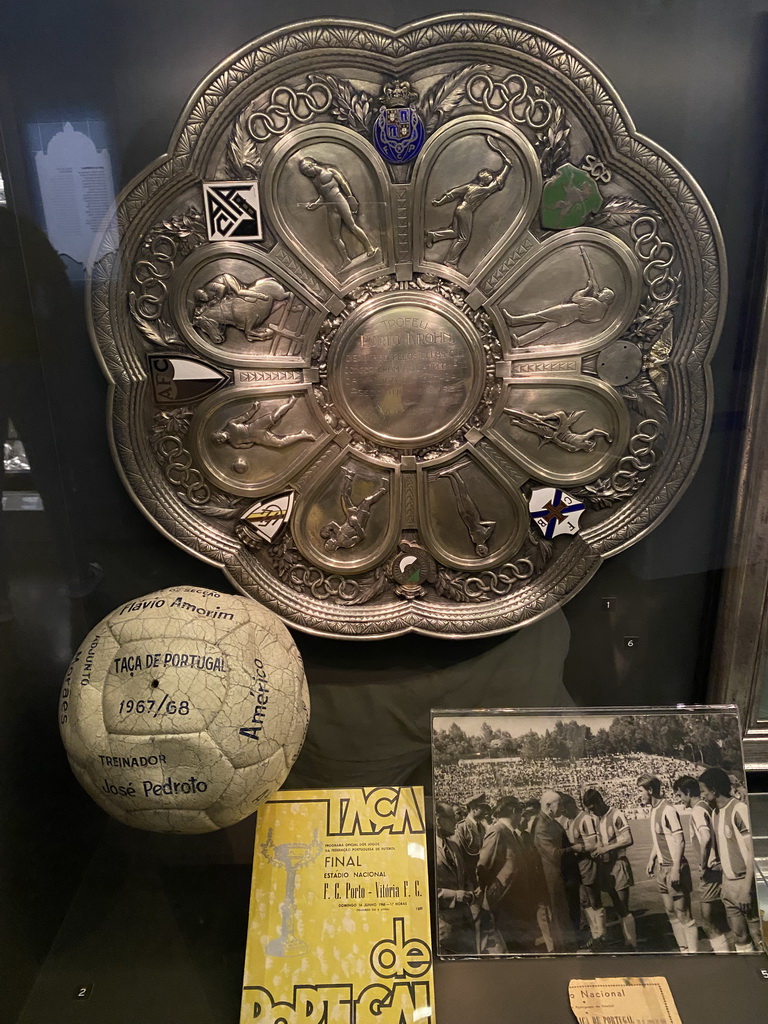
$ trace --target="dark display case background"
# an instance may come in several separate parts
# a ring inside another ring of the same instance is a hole
[[[24,330],[25,371],[12,386],[42,450],[27,482],[5,481],[44,494],[45,511],[2,513],[14,621],[0,624],[0,801],[2,807],[0,953],[4,960],[0,1020],[39,1020],[40,1006],[60,991],[57,1020],[90,1020],[86,1007],[67,1002],[82,962],[82,984],[91,981],[99,955],[126,998],[108,1014],[111,1021],[138,1021],[134,974],[163,989],[152,956],[164,954],[197,978],[174,1016],[148,1015],[146,1020],[233,1020],[240,993],[230,990],[239,973],[244,948],[249,830],[185,840],[163,840],[107,824],[70,777],[57,734],[56,701],[64,669],[82,636],[102,615],[124,600],[179,582],[228,589],[222,573],[184,553],[155,529],[129,499],[111,460],[105,425],[106,387],[87,336],[82,285],[74,281],[50,309],[39,301],[41,205],[30,126],[91,122],[110,156],[117,191],[162,153],[192,91],[218,63],[252,39],[282,25],[326,15],[395,25],[461,8],[421,2],[315,5],[293,2],[100,0],[9,2],[0,11],[0,161],[9,205],[16,217],[0,242],[22,270],[11,287],[38,297]],[[354,717],[392,693],[412,701],[381,724],[401,738],[415,769],[427,759],[428,705],[438,706],[443,679],[455,708],[462,686],[490,658],[501,673],[503,652],[510,651],[508,706],[522,702],[515,688],[522,661],[570,634],[562,677],[574,704],[664,704],[704,700],[755,334],[751,311],[763,270],[768,2],[705,0],[521,0],[513,5],[484,4],[484,10],[539,25],[581,50],[612,82],[640,132],[668,150],[699,181],[721,224],[729,262],[730,296],[723,334],[713,363],[715,402],[711,436],[698,473],[678,505],[650,536],[610,561],[563,610],[521,642],[497,638],[456,642],[412,636],[364,644],[297,635],[320,722],[323,706],[340,716],[339,735],[355,730]],[[85,597],[70,596],[67,579],[95,560],[105,573],[98,587]],[[143,921],[148,944],[140,951],[135,933],[120,928],[117,907],[130,909],[130,921]],[[371,756],[377,782],[387,765],[386,735]],[[423,722],[412,716],[423,683]],[[533,671],[526,680],[528,700],[537,683]],[[97,978],[90,1005],[99,1006]],[[0,354],[13,353],[5,337]]]

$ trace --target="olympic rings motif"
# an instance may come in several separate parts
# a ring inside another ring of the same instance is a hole
[[[645,214],[639,217],[631,224],[630,233],[634,242],[634,251],[643,265],[643,279],[648,286],[652,298],[656,301],[663,301],[673,296],[676,286],[676,279],[670,274],[669,269],[675,258],[675,246],[670,242],[659,238],[658,233],[659,223],[654,216]]]
[[[356,581],[338,576],[327,576],[315,567],[301,565],[293,568],[289,575],[290,580],[296,587],[308,589],[315,598],[325,599],[332,596],[348,602],[357,600],[362,588]]]
[[[466,94],[476,104],[480,105],[489,113],[497,115],[504,114],[516,124],[524,124],[536,132],[541,132],[550,124],[553,114],[552,104],[543,97],[530,95],[528,81],[521,74],[511,74],[499,83],[486,74],[479,73],[472,76],[466,83]]]
[[[628,446],[631,454],[623,457],[619,462],[617,468],[612,475],[612,482],[616,490],[621,493],[632,491],[636,485],[635,483],[638,473],[650,470],[656,464],[656,454],[652,443],[658,439],[660,431],[659,423],[652,419],[643,419],[638,425],[636,432],[631,438]]]
[[[328,110],[332,102],[332,96],[329,89],[321,83],[310,83],[306,89],[297,91],[287,86],[281,86],[272,90],[269,103],[265,110],[252,113],[247,120],[247,130],[255,141],[264,142],[272,136],[284,135],[295,123],[302,124],[310,122],[315,116]]]
[[[169,434],[161,438],[156,445],[156,450],[165,462],[165,474],[168,481],[172,486],[181,488],[190,504],[195,505],[204,505],[211,499],[211,492],[199,471],[193,467],[191,454],[185,449],[183,441],[178,436]]]
[[[139,289],[136,305],[137,312],[144,320],[155,320],[160,318],[168,293],[168,288],[165,282],[172,276],[174,269],[174,261],[178,252],[178,243],[173,237],[161,234],[153,237],[149,246],[149,255],[141,259],[135,264],[132,275]]]
[[[531,578],[536,570],[532,561],[527,558],[523,558],[514,563],[507,563],[499,568],[499,572],[487,571],[480,574],[453,581],[454,586],[458,586],[461,591],[471,600],[480,600],[488,598],[489,594],[502,595],[508,593],[511,588],[520,582]]]

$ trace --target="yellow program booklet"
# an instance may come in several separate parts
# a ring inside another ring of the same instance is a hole
[[[420,787],[378,787],[369,789],[294,791],[277,792],[258,809],[241,1017],[241,1024],[415,1024],[433,1023],[433,988],[424,796]]]

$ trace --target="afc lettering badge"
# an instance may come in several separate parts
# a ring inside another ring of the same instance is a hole
[[[412,787],[280,792],[263,804],[258,813],[241,1018],[241,1024],[257,1019],[264,1024],[413,1024],[433,1021],[433,983],[423,790]],[[331,956],[327,937],[333,936]]]
[[[197,89],[173,135],[170,151],[122,194],[95,253],[89,291],[91,332],[111,387],[113,448],[123,479],[150,519],[184,549],[221,568],[232,584],[300,629],[325,636],[374,639],[411,632],[457,638],[503,633],[535,621],[576,594],[603,562],[654,528],[687,486],[700,459],[711,417],[710,359],[722,321],[725,269],[721,233],[705,197],[689,174],[635,128],[609,82],[571,46],[541,30],[497,16],[449,14],[397,28],[335,20],[285,27],[240,49]]]

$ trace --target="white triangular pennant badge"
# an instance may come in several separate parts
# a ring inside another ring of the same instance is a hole
[[[295,494],[292,490],[283,494],[263,499],[256,503],[247,510],[242,517],[242,521],[248,524],[259,537],[267,542],[271,543],[284,524],[289,520],[294,504]]]
[[[228,374],[198,360],[184,356],[172,356],[164,354],[152,353],[147,356],[156,402],[161,405],[177,405],[200,401],[220,388],[230,379]]]
[[[553,487],[541,487],[533,490],[529,503],[531,517],[546,538],[550,539],[561,534],[573,535],[579,532],[579,519],[585,508],[583,503],[563,490]]]

